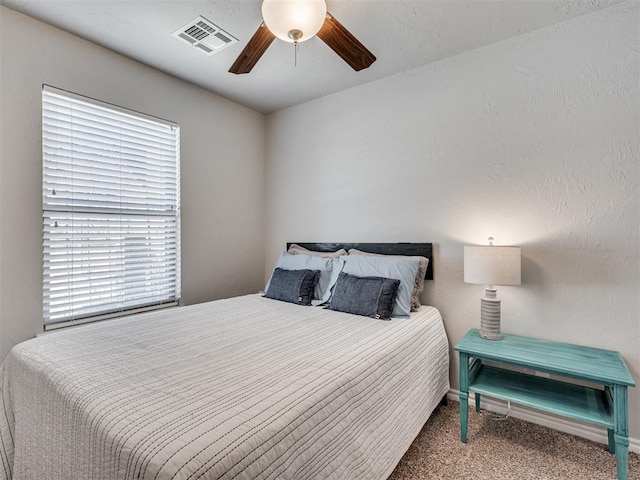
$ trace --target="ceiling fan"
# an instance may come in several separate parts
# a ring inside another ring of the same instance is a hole
[[[327,11],[325,0],[263,0],[262,7],[263,22],[228,71],[235,74],[245,74],[250,72],[257,63],[276,37],[296,45],[300,42],[305,41],[316,35],[356,71],[367,68],[375,62],[376,58],[365,46]]]

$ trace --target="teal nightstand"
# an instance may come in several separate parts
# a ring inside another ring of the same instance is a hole
[[[480,338],[478,329],[471,329],[454,348],[460,353],[460,402],[461,442],[467,443],[468,399],[469,389],[475,393],[476,411],[480,408],[481,395],[486,395],[558,415],[601,426],[607,429],[609,451],[616,454],[618,480],[628,480],[628,409],[627,388],[636,385],[622,357],[618,352],[505,334],[501,340],[495,341]],[[525,374],[502,368],[502,365],[530,369],[552,375],[602,385],[603,389],[591,388],[560,380]],[[501,366],[485,365],[484,361],[496,362]]]

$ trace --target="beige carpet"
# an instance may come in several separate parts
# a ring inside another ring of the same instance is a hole
[[[469,416],[468,444],[462,444],[459,439],[459,403],[449,401],[448,407],[439,407],[434,413],[401,461],[389,480],[536,480],[617,480],[615,456],[610,454],[604,445],[512,418],[505,421],[493,421],[491,412],[479,414],[470,408]],[[640,480],[640,458],[637,454],[629,453],[629,480]]]

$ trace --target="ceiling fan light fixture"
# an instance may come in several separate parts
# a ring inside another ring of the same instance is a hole
[[[262,4],[262,15],[266,26],[275,36],[282,40],[292,43],[296,43],[308,40],[317,34],[324,23],[327,13],[327,9],[325,0],[264,0]]]

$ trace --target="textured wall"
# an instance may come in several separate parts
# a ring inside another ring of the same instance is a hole
[[[523,285],[498,289],[503,301],[503,331],[622,351],[636,381],[640,384],[640,281],[639,60],[640,4],[633,1],[453,57],[404,73],[273,114],[267,119],[266,214],[266,268],[269,272],[286,241],[433,241],[436,245],[435,281],[430,283],[422,300],[441,309],[452,345],[470,328],[478,325],[482,286],[463,284],[463,244],[483,244],[492,235],[501,244],[522,245]],[[631,435],[640,439],[640,387],[630,393]],[[453,356],[452,381],[457,386],[457,356]]]
[[[177,122],[181,127],[182,276],[183,302],[187,304],[256,291],[262,287],[264,262],[263,193],[264,116],[71,35],[0,6],[1,83],[0,166],[0,362],[14,344],[31,337],[42,330],[41,84],[47,84]]]

